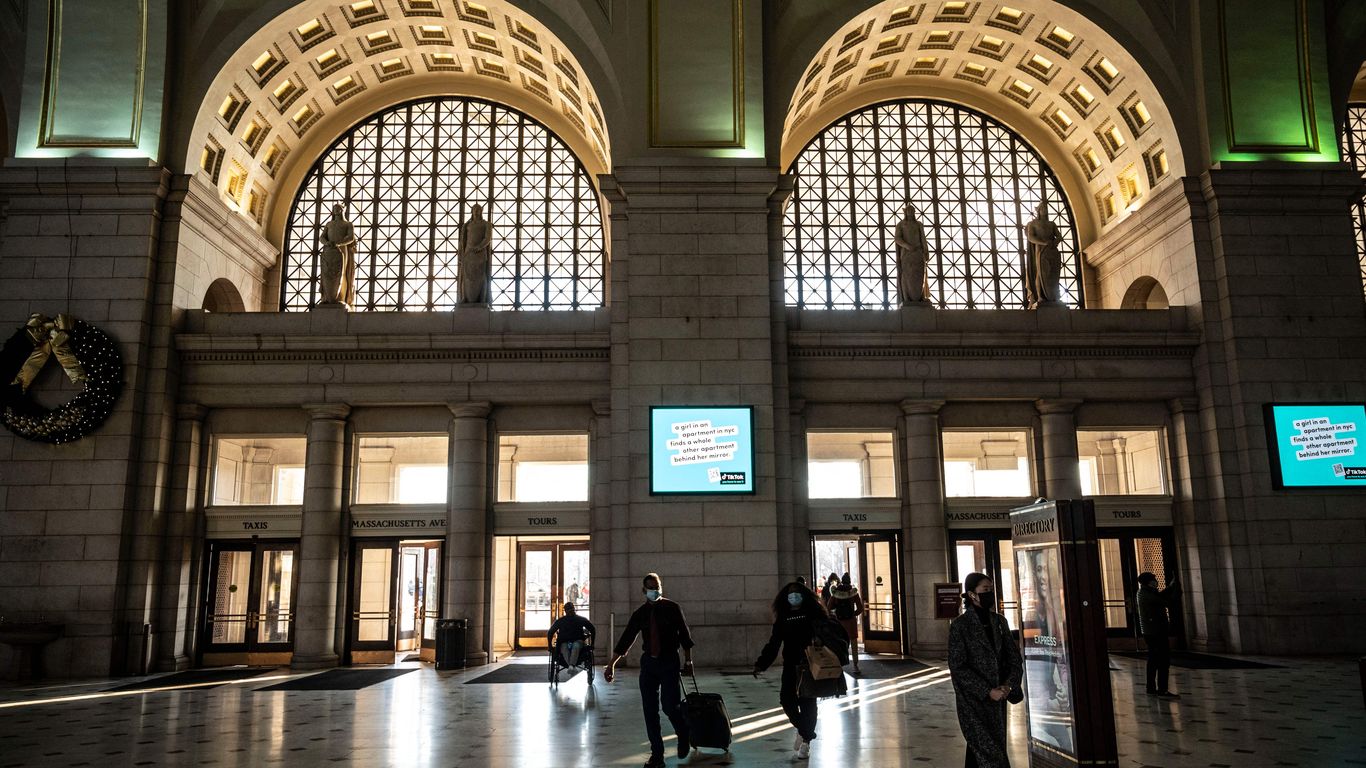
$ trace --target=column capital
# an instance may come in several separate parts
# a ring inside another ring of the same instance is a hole
[[[937,415],[945,404],[944,400],[919,400],[907,399],[900,402],[900,406],[904,415]]]
[[[595,416],[600,417],[605,417],[610,416],[612,410],[610,400],[604,399],[594,399],[590,404]]]
[[[315,403],[311,404],[303,404],[303,408],[309,415],[310,420],[317,421],[344,421],[351,411],[351,407],[343,403]]]
[[[204,421],[207,416],[209,409],[202,405],[195,403],[178,403],[176,407],[176,419],[181,420],[200,422]]]
[[[470,418],[477,419],[486,419],[491,411],[491,403],[484,401],[475,402],[463,401],[461,402],[448,402],[447,406],[455,418],[460,419]]]
[[[1055,399],[1041,399],[1034,401],[1039,415],[1072,414],[1075,410],[1083,401],[1079,399],[1053,398]]]
[[[1171,398],[1168,402],[1169,412],[1173,415],[1181,415],[1187,413],[1192,413],[1198,411],[1199,405],[1198,398],[1192,397]]]

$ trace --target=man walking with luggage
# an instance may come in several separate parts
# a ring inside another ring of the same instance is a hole
[[[678,736],[678,758],[685,758],[691,749],[688,727],[680,706],[681,674],[692,674],[691,650],[694,645],[680,605],[662,596],[662,582],[656,573],[648,573],[641,582],[646,602],[633,613],[614,649],[613,655],[605,670],[605,681],[613,682],[615,664],[628,653],[638,634],[642,637],[643,653],[641,659],[639,683],[647,735],[651,746],[651,756],[644,768],[660,768],[664,766],[664,748],[659,719],[660,704]],[[678,652],[682,648],[684,661],[680,669]]]

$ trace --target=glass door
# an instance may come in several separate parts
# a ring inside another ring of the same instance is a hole
[[[419,596],[420,654],[424,661],[435,661],[436,625],[441,613],[442,587],[442,543],[438,541],[423,543],[425,562],[424,567],[425,577],[422,581]]]
[[[210,567],[204,615],[204,642],[201,648],[201,662],[207,665],[262,663],[285,663],[288,658],[276,655],[292,653],[294,608],[293,594],[297,588],[298,543],[256,542],[210,542]]]
[[[1156,576],[1158,589],[1165,589],[1177,575],[1174,534],[1171,528],[1101,528],[1099,541],[1107,632],[1112,639],[1129,638],[1137,645],[1139,634],[1136,599],[1138,587],[1137,577],[1140,573],[1151,572]],[[1182,613],[1179,603],[1173,603],[1171,629],[1177,646],[1182,645],[1184,634]]]
[[[589,576],[589,545],[585,542],[537,542],[518,544],[517,646],[521,648],[543,648],[547,646],[546,633],[552,623],[562,615],[564,601],[573,600],[580,615],[587,615],[590,599]]]
[[[874,653],[897,653],[901,652],[899,610],[899,571],[897,563],[897,543],[895,534],[861,536],[859,548],[860,574],[857,578],[851,573],[851,582],[859,577],[865,604],[862,629],[864,636],[863,644],[867,651]]]
[[[960,582],[970,573],[976,572],[983,573],[992,578],[995,588],[999,612],[1006,616],[1010,629],[1019,630],[1021,619],[1018,598],[1018,585],[1015,575],[1012,545],[1008,529],[964,529],[950,532],[951,563],[954,580]]]
[[[397,542],[371,542],[358,540],[354,542],[352,563],[350,647],[352,663],[390,663],[394,662],[398,607],[395,570],[399,559],[399,546]]]
[[[416,649],[420,644],[420,626],[423,598],[422,582],[425,576],[425,548],[421,545],[411,545],[404,543],[400,548],[399,554],[397,632],[396,651],[407,651]]]

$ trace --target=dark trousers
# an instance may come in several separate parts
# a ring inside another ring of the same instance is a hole
[[[659,712],[662,703],[663,711],[670,721],[681,745],[688,741],[688,728],[680,707],[681,685],[681,667],[678,656],[657,658],[647,655],[642,655],[639,679],[643,715],[653,757],[663,758],[664,748],[659,717]]]
[[[798,689],[802,668],[794,664],[783,664],[780,692],[780,703],[790,722],[797,730],[804,740],[810,741],[817,737],[815,729],[817,721],[818,698],[803,698],[798,696]]]
[[[1144,635],[1147,646],[1147,659],[1146,680],[1147,692],[1164,692],[1168,690],[1168,685],[1171,653],[1168,635],[1164,633]]]

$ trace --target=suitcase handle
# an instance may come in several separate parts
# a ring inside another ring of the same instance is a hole
[[[693,683],[694,693],[696,694],[700,693],[696,679],[695,671],[689,674]],[[684,678],[680,675],[680,686],[684,698],[688,696],[686,683],[683,682]]]

